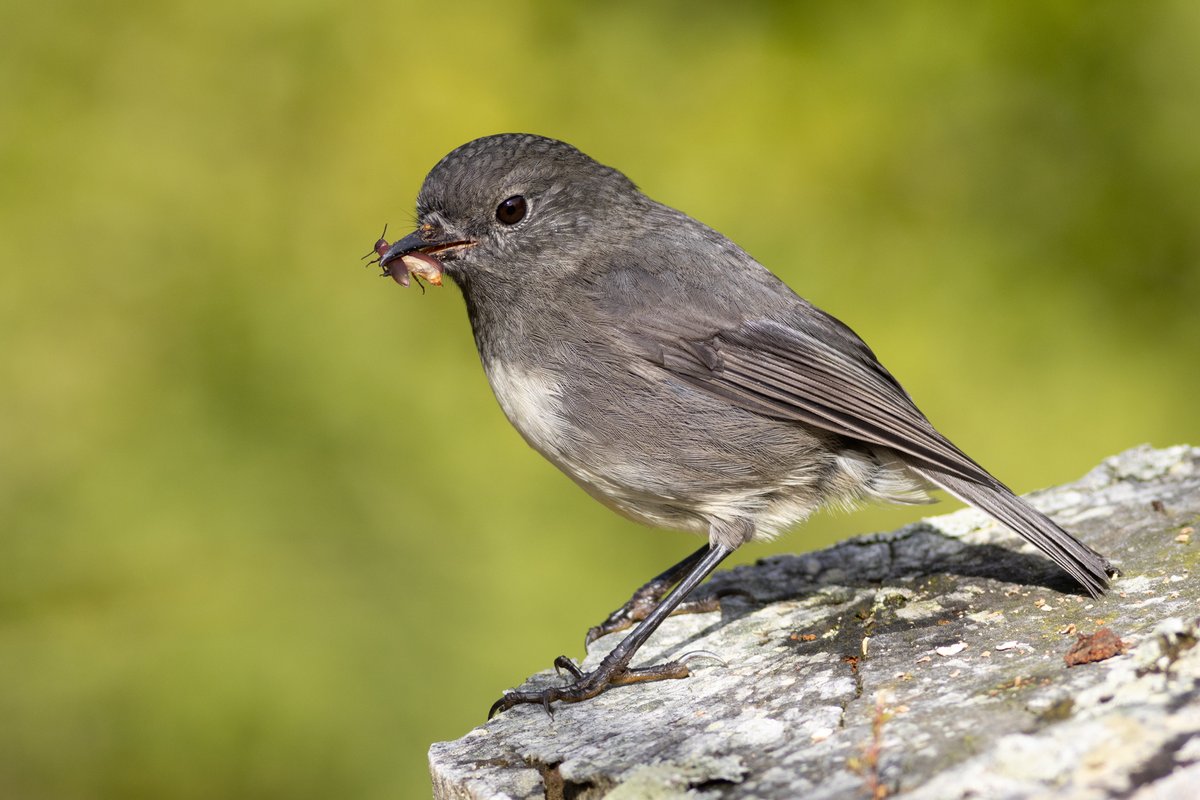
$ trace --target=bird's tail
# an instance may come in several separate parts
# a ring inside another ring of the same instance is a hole
[[[1071,575],[1094,597],[1100,596],[1108,587],[1108,579],[1112,569],[1107,559],[1081,542],[997,481],[989,485],[966,480],[960,477],[926,467],[910,464],[911,469],[960,500],[989,514],[1022,536]]]

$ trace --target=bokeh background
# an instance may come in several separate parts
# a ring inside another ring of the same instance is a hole
[[[484,382],[456,288],[404,291],[359,263],[386,222],[403,234],[423,175],[449,149],[478,135],[519,129],[560,137],[626,172],[648,192],[727,233],[804,294],[858,329],[950,437],[1021,492],[1076,478],[1107,455],[1139,443],[1196,442],[1200,355],[1200,5],[1192,2],[721,4],[396,3],[62,2],[6,4],[0,27],[0,798],[413,798],[428,794],[425,748],[477,725],[498,693],[563,653],[581,656],[583,631],[697,542],[680,534],[646,531],[605,511],[526,447],[502,416]],[[814,547],[953,507],[823,516],[775,545],[747,547],[741,560]]]

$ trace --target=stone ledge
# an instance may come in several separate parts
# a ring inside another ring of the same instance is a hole
[[[670,618],[639,654],[639,663],[652,663],[698,649],[717,653],[727,663],[696,662],[688,679],[619,688],[586,703],[556,706],[552,719],[538,706],[517,707],[455,741],[433,744],[429,754],[435,798],[444,798],[829,798],[895,796],[918,798],[1177,798],[1200,786],[1200,648],[1193,647],[1200,633],[1200,449],[1182,446],[1162,450],[1140,447],[1107,459],[1079,481],[1032,495],[1031,501],[1113,560],[1123,573],[1100,601],[1078,594],[1054,566],[985,514],[967,509],[886,533],[859,537],[812,554],[774,557],[717,574],[700,592],[736,587],[749,594],[726,597],[721,613]],[[1069,668],[1063,659],[1078,635],[1109,627],[1130,647],[1124,655]],[[619,634],[595,642],[584,668],[594,665],[618,640]],[[541,688],[560,680],[551,670],[531,677],[524,688]]]

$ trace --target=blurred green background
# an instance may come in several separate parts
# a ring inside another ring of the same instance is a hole
[[[359,263],[386,222],[403,234],[423,175],[448,150],[478,135],[515,130],[558,136],[626,172],[650,194],[726,232],[808,297],[854,326],[950,437],[1020,491],[1074,479],[1105,456],[1138,443],[1196,442],[1200,332],[1200,3],[780,4],[776,5],[610,4],[602,11],[539,3],[213,2],[11,3],[0,15],[0,798],[423,797],[427,745],[478,725],[498,693],[562,653],[582,654],[582,633],[649,577],[698,544],[681,534],[648,532],[604,510],[525,446],[500,413],[482,376],[456,288],[402,291]],[[822,517],[774,545],[747,547],[741,560],[809,548],[945,510],[950,505]]]

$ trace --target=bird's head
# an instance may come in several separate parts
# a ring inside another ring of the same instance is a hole
[[[628,226],[638,218],[637,205],[645,199],[630,180],[616,170],[601,164],[564,142],[527,134],[500,134],[477,139],[461,146],[444,157],[427,175],[417,199],[418,228],[381,253],[380,265],[387,271],[403,267],[396,262],[416,252],[432,258],[459,283],[468,283],[479,273],[504,274],[522,280],[575,268],[579,255],[589,250],[582,243]]]

